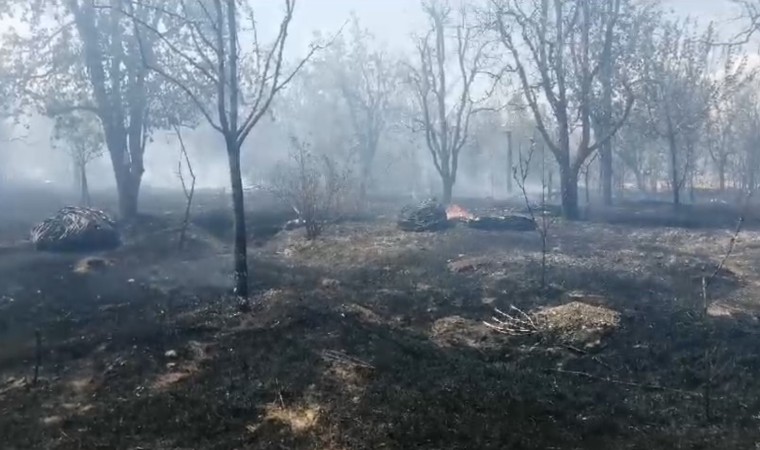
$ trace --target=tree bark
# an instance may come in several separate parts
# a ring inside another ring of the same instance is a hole
[[[125,161],[127,153],[125,148],[127,144],[126,138],[126,134],[117,132],[110,127],[106,128],[106,144],[111,161],[115,179],[118,197],[120,219],[126,221],[132,220],[137,216],[138,206],[139,182],[135,185],[130,169],[129,163]]]
[[[571,168],[563,164],[560,168],[561,197],[563,216],[569,220],[577,220],[580,218],[578,204],[578,173]]]
[[[680,203],[680,183],[678,170],[676,141],[674,133],[670,132],[669,135],[669,146],[671,170],[671,185],[673,200],[673,204],[676,208]]]
[[[86,164],[82,163],[78,163],[79,168],[80,188],[80,202],[82,206],[91,207],[91,199],[89,191],[87,176],[86,171]]]
[[[508,166],[507,179],[507,191],[510,195],[513,191],[513,180],[512,176],[513,170],[513,148],[512,131],[507,131],[507,162]]]
[[[117,180],[117,189],[119,197],[119,203],[120,219],[127,221],[134,219],[137,215],[138,207],[138,196],[139,188],[130,185],[128,178],[120,183]]]
[[[590,168],[588,165],[584,173],[584,183],[585,197],[586,207],[589,207],[590,203],[590,186],[589,188],[590,180]]]
[[[234,143],[234,137],[229,137],[227,141],[228,158],[230,175],[232,195],[234,224],[234,276],[235,294],[239,297],[244,298],[248,298],[247,235],[246,231],[244,197],[240,161],[240,147]]]
[[[453,191],[454,181],[452,176],[441,175],[442,182],[443,188],[443,197],[442,199],[443,203],[447,205],[451,203],[453,195]]]
[[[610,133],[612,113],[612,57],[610,48],[606,48],[603,55],[601,80],[602,82],[602,113],[601,136],[605,136]],[[613,164],[612,139],[609,139],[599,147],[600,155],[600,176],[602,180],[602,190],[603,202],[605,206],[612,206]],[[608,7],[613,8],[611,0]],[[611,45],[610,41],[607,45]]]
[[[719,190],[722,194],[725,190],[726,186],[726,166],[727,164],[725,156],[721,156],[717,169],[718,169],[719,181]]]
[[[636,182],[637,189],[642,193],[646,193],[647,189],[645,176],[640,168],[635,169],[631,168],[634,174]]]
[[[613,162],[611,141],[606,141],[600,148],[600,174],[602,181],[602,190],[603,202],[605,206],[611,206],[613,202],[612,188],[613,180]]]

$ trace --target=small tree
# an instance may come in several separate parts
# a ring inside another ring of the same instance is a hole
[[[333,158],[325,154],[319,154],[311,151],[311,145],[292,136],[292,147],[289,162],[282,164],[276,169],[272,184],[272,189],[275,195],[292,205],[306,230],[306,238],[312,240],[318,237],[329,222],[338,219],[344,207],[352,185],[352,176],[349,164],[340,164]]]
[[[541,191],[539,209],[540,221],[537,220],[535,208],[529,197],[526,185],[531,165],[536,148],[536,142],[535,138],[531,138],[527,155],[519,154],[519,165],[512,168],[513,172],[513,177],[522,194],[526,207],[531,218],[537,225],[536,230],[541,240],[541,276],[540,274],[541,290],[545,289],[547,285],[547,269],[548,237],[549,229],[553,221],[552,218],[548,217],[546,205],[548,184],[547,183],[546,153],[544,148],[541,152]]]
[[[180,147],[180,151],[177,170],[177,174],[186,200],[186,205],[180,232],[178,245],[181,250],[185,244],[187,231],[190,221],[190,217],[197,179],[183,139],[182,133],[180,125],[175,124],[173,127]],[[189,178],[189,182],[186,180],[185,169]]]
[[[102,129],[95,116],[76,112],[56,117],[53,132],[51,139],[53,147],[60,147],[69,154],[73,161],[76,181],[80,191],[80,205],[91,207],[91,200],[88,183],[87,172],[87,167],[89,163],[103,155],[105,145]]]

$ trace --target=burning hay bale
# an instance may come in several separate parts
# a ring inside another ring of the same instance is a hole
[[[90,208],[76,207],[65,207],[53,216],[36,225],[31,231],[31,240],[38,250],[47,251],[63,251],[94,250],[114,248],[119,245],[120,241],[119,233],[113,220],[102,211]]]
[[[448,226],[448,219],[445,207],[434,199],[428,199],[417,205],[410,205],[406,206],[402,209],[397,223],[399,228],[405,231],[413,231],[417,232],[426,231],[433,231],[443,229]]]
[[[464,208],[458,205],[454,205],[447,206],[446,212],[448,220],[465,222],[476,219],[476,216],[471,213]]]

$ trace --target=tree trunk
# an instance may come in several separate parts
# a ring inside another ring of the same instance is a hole
[[[129,221],[133,219],[137,216],[138,208],[138,198],[142,174],[141,170],[133,173],[134,162],[127,161],[128,157],[127,145],[129,145],[126,131],[115,126],[113,127],[103,127],[106,131],[106,145],[114,173],[118,196],[120,220]]]
[[[248,298],[248,276],[247,253],[247,239],[245,217],[244,196],[240,163],[240,147],[230,140],[235,138],[228,138],[227,147],[230,176],[232,195],[234,223],[234,268],[235,294],[239,297],[244,298]]]
[[[548,175],[548,180],[546,188],[549,201],[552,201],[554,197],[554,187],[553,174],[554,174],[553,170],[549,170]]]
[[[120,216],[121,219],[127,221],[134,219],[137,215],[138,207],[138,201],[139,185],[134,186],[128,172],[128,167],[123,166],[119,168],[115,168],[115,171],[119,171],[122,173],[116,177]]]
[[[453,196],[453,192],[454,180],[452,176],[445,175],[441,175],[443,190],[442,198],[442,202],[446,205],[450,204]]]
[[[512,194],[513,190],[513,176],[512,178],[513,170],[513,147],[512,132],[508,130],[507,135],[507,162],[508,166],[507,179],[507,190],[508,194]]]
[[[579,219],[578,196],[578,173],[568,166],[563,164],[560,168],[561,198],[563,216],[569,220],[575,220]]]
[[[680,203],[680,187],[678,170],[677,163],[677,152],[675,140],[675,136],[671,135],[669,139],[669,143],[671,170],[671,186],[673,198],[673,205],[677,207]]]
[[[589,186],[590,180],[590,168],[591,167],[587,166],[584,175],[584,184],[585,196],[586,206],[588,207],[590,204],[590,190]]]
[[[718,166],[719,184],[719,190],[722,194],[725,190],[726,186],[726,165],[724,160],[721,160],[721,161]]]
[[[605,136],[610,133],[612,126],[612,116],[613,106],[612,99],[613,65],[612,40],[607,40],[601,56],[601,72],[600,77],[602,85],[602,123],[600,136]],[[600,178],[602,178],[602,184],[603,204],[606,206],[612,206],[613,166],[612,139],[610,138],[600,146]],[[613,0],[608,0],[607,5],[607,15],[608,13],[611,21],[615,15],[615,8]]]
[[[600,152],[600,175],[602,179],[602,186],[603,202],[605,206],[612,206],[613,166],[613,162],[611,141],[607,140],[601,147]]]
[[[692,177],[689,182],[689,200],[692,204],[696,202],[696,195],[693,177]]]
[[[362,169],[359,190],[359,201],[362,208],[367,207],[367,199],[369,187],[371,181],[370,179],[372,172],[371,163],[367,164],[366,162],[362,164]]]
[[[87,176],[86,171],[86,164],[82,163],[78,163],[79,169],[80,191],[80,202],[82,206],[91,207],[91,199],[89,191]]]
[[[637,188],[640,192],[645,193],[647,190],[646,184],[645,177],[641,170],[637,169],[638,170],[634,170],[634,174],[636,181]]]
[[[618,189],[617,190],[619,198],[621,199],[625,198],[626,178],[627,174],[625,165],[620,165],[617,171],[617,175],[613,174],[613,180],[617,180],[616,185]]]

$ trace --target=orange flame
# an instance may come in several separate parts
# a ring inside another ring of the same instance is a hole
[[[448,220],[471,220],[475,219],[475,216],[464,208],[458,205],[452,204],[446,210]]]

